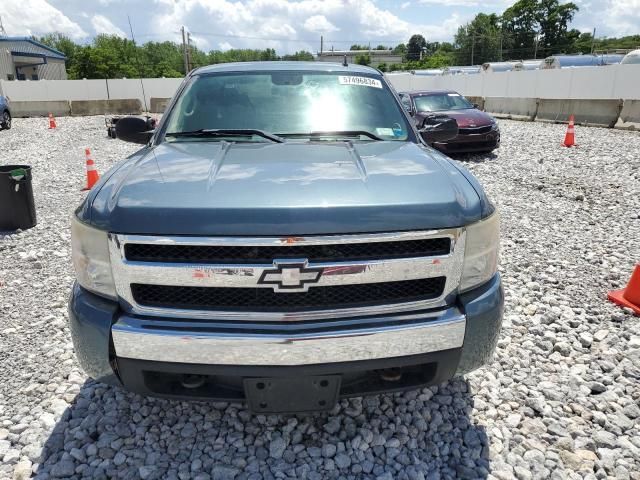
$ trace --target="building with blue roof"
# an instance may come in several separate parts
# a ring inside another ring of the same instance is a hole
[[[63,53],[28,37],[0,37],[0,80],[38,80],[42,79],[57,80],[64,80],[68,78],[65,65],[66,57]]]

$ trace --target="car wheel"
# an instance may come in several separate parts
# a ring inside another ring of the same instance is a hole
[[[4,111],[2,116],[2,120],[1,124],[2,128],[7,130],[11,128],[12,119],[10,114],[8,111]]]

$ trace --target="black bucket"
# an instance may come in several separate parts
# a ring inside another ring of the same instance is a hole
[[[21,165],[0,165],[0,231],[11,231],[19,229],[25,230],[36,225],[36,214],[32,186],[31,166]]]

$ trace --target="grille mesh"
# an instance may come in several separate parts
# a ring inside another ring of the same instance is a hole
[[[445,276],[424,279],[405,281],[318,287],[310,288],[308,292],[295,292],[277,293],[269,288],[240,288],[192,287],[137,284],[131,284],[132,293],[136,302],[141,305],[166,308],[197,309],[232,309],[236,311],[273,311],[286,312],[290,310],[300,311],[306,309],[323,309],[383,305],[433,299],[441,296],[445,283]]]
[[[181,263],[204,263],[239,264],[262,263],[271,264],[274,259],[305,258],[312,262],[320,262],[406,258],[445,255],[450,252],[451,245],[450,238],[433,238],[429,239],[381,242],[315,245],[249,246],[180,245],[130,244],[125,245],[125,257],[131,261]]]
[[[482,134],[491,132],[492,126],[483,126],[481,127],[459,128],[459,129],[458,133],[463,135],[470,134]]]

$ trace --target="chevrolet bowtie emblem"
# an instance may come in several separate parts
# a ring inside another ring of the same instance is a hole
[[[272,285],[275,292],[306,292],[310,284],[316,283],[320,280],[323,270],[322,268],[308,268],[308,264],[307,260],[273,260],[274,268],[270,269],[264,270],[257,284],[268,285]]]

